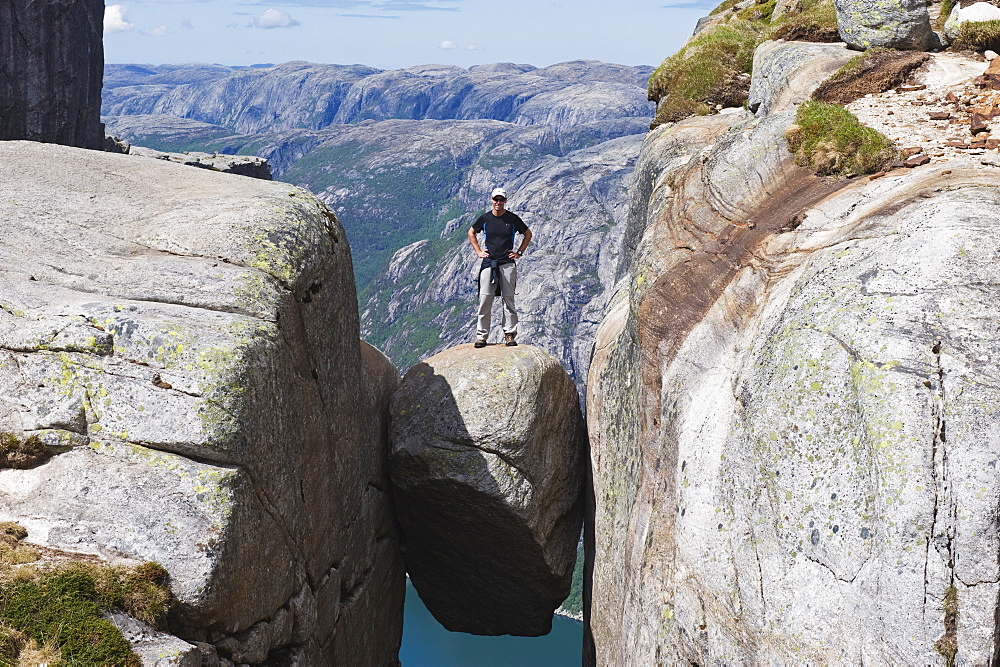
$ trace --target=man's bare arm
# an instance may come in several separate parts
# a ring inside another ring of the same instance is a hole
[[[516,252],[512,251],[509,255],[509,258],[515,259],[524,253],[532,237],[532,233],[530,229],[526,229],[523,235],[521,243],[519,248]]]
[[[478,257],[483,258],[488,257],[488,253],[481,249],[478,241],[478,237],[473,228],[470,227],[468,231],[468,237],[472,246]]]

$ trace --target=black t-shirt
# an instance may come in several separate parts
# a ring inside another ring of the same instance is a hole
[[[524,234],[528,229],[527,225],[514,213],[507,211],[500,217],[495,216],[490,210],[479,217],[472,226],[474,233],[479,233],[485,231],[485,248],[491,259],[507,258],[508,253],[512,251],[515,233]]]

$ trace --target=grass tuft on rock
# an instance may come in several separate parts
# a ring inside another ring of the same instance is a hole
[[[836,13],[833,0],[803,0],[800,12],[784,15],[776,22],[767,39],[783,39],[787,41],[805,41],[831,43],[840,41],[839,31],[837,26]]]
[[[952,45],[952,50],[980,50],[990,49],[995,50],[1000,49],[1000,19],[991,21],[971,22],[965,22],[959,25],[959,37]]]
[[[857,175],[877,172],[898,158],[898,150],[888,138],[871,128],[862,125],[854,115],[839,105],[810,100],[800,105],[796,117],[796,122],[786,134],[790,149],[795,155],[796,164],[809,167],[819,175]]]
[[[135,567],[111,566],[88,562],[72,562],[55,565],[24,565],[39,560],[39,551],[18,543],[28,534],[20,525],[0,522],[0,664],[49,664],[138,666],[140,661],[118,629],[102,617],[102,612],[117,609],[156,627],[163,627],[171,597],[166,584],[166,571],[156,563],[147,563]],[[29,549],[34,557],[17,559],[5,558],[2,554],[12,552],[27,555]]]
[[[884,48],[872,48],[853,58],[821,84],[814,92],[812,96],[814,100],[839,104],[847,104],[868,94],[877,94],[903,84],[911,74],[930,58],[930,54],[924,52],[908,51],[900,51]]]
[[[957,638],[958,603],[956,587],[952,585],[947,588],[942,603],[942,610],[944,614],[944,633],[934,644],[935,650],[945,658],[946,667],[950,667],[954,665],[958,649]]]
[[[955,4],[955,0],[941,0],[939,15],[937,20],[934,26],[935,30],[942,31],[946,22],[950,16]]]
[[[35,435],[22,439],[8,432],[0,432],[0,468],[26,469],[36,467],[44,463],[55,453]]]
[[[736,3],[724,2],[711,13],[720,18],[692,38],[675,54],[666,59],[649,79],[648,98],[658,104],[652,127],[668,122],[675,122],[692,115],[707,115],[718,107],[735,107],[743,105],[748,97],[754,50],[764,41],[778,38],[817,41],[838,41],[836,18],[832,0],[803,0],[800,11],[771,21],[775,5],[774,0],[764,0],[735,11]]]

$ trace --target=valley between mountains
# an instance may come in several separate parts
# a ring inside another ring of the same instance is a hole
[[[519,269],[520,338],[554,353],[581,388],[606,299],[619,274],[618,255],[627,213],[627,192],[636,158],[654,111],[645,89],[652,69],[576,60],[543,68],[505,63],[464,68],[430,65],[383,72],[366,66],[299,63],[255,67],[106,65],[102,112],[108,133],[142,146],[168,151],[202,151],[265,156],[276,179],[309,188],[334,210],[344,223],[352,250],[363,336],[403,370],[425,357],[467,340],[473,333],[475,290],[472,273],[478,262],[468,245],[465,232],[485,206],[487,192],[500,184],[510,191],[510,206],[533,230],[535,238]]]

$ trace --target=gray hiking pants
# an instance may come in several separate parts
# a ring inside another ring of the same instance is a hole
[[[514,300],[517,275],[516,265],[513,261],[499,267],[501,282],[501,296],[504,308],[502,324],[504,333],[516,333],[518,321]],[[479,276],[479,305],[477,329],[477,338],[484,339],[488,337],[491,325],[491,315],[495,292],[495,284],[491,284],[491,269],[487,267],[481,270]]]

